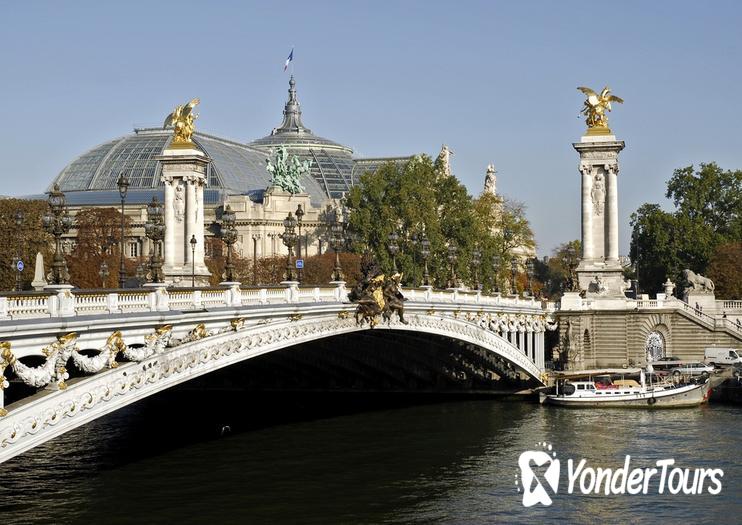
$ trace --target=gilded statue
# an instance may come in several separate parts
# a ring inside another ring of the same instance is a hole
[[[276,186],[289,193],[294,194],[302,193],[303,189],[300,183],[301,177],[310,170],[310,162],[307,160],[302,161],[295,155],[289,156],[285,146],[280,146],[274,151],[272,159],[266,159],[267,165],[266,169],[272,174],[271,182],[271,186]]]
[[[194,123],[198,115],[193,112],[195,106],[199,104],[200,100],[196,97],[184,105],[178,105],[166,118],[162,128],[174,127],[174,131],[171,146],[180,146],[193,144],[192,140],[192,136],[195,130]]]
[[[608,128],[607,113],[611,111],[611,102],[624,103],[622,99],[611,94],[610,88],[606,86],[599,94],[587,87],[576,88],[587,96],[584,102],[581,114],[586,117],[586,123],[588,127],[588,134],[610,134],[610,129]]]

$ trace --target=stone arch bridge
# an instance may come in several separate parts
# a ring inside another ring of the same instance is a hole
[[[368,333],[370,325],[355,322],[355,305],[347,301],[347,290],[342,285],[335,287],[216,288],[168,291],[162,288],[116,292],[59,290],[55,293],[9,294],[0,299],[0,462],[145,397],[200,376],[275,351],[345,334]],[[549,318],[553,310],[531,299],[482,295],[478,292],[406,289],[406,325],[396,319],[373,328],[373,333],[432,335],[471,351],[469,356],[457,356],[453,365],[441,365],[441,372],[459,379],[471,375],[484,382],[506,375],[530,386],[542,385],[544,366],[544,330],[556,328]],[[27,393],[25,397],[14,396],[14,391]]]

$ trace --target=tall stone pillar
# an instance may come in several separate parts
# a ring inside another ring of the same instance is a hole
[[[617,175],[619,170],[618,163],[618,154],[625,146],[624,142],[616,140],[615,135],[605,134],[585,134],[580,142],[572,144],[580,156],[579,170],[581,175],[582,245],[582,258],[577,269],[580,290],[586,292],[588,296],[623,298],[625,285],[618,257],[618,198]]]
[[[210,274],[205,265],[204,258],[203,192],[197,189],[205,184],[207,167],[210,159],[193,144],[186,146],[168,147],[158,159],[162,166],[162,180],[165,184],[165,237],[163,275],[167,285],[190,286],[193,274],[197,286],[208,285]],[[190,240],[194,234],[197,240],[195,258],[192,260]]]

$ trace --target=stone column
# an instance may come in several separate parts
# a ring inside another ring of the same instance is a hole
[[[195,233],[198,240],[199,239],[195,252],[196,256],[196,265],[198,268],[205,269],[205,245],[206,241],[205,230],[204,202],[203,193],[205,179],[200,179],[195,183],[196,197],[196,229]]]
[[[618,168],[617,164],[614,164],[606,166],[606,212],[605,217],[606,223],[605,228],[606,244],[606,248],[605,252],[607,261],[618,263],[618,217],[617,176]]]
[[[196,235],[196,189],[195,191],[196,180],[191,177],[185,178],[186,186],[185,234],[183,239],[184,261],[190,272],[191,262],[191,251],[190,240],[192,235]]]
[[[592,260],[594,257],[593,228],[592,222],[593,214],[593,205],[591,195],[593,176],[591,167],[587,165],[582,165],[580,169],[582,175],[581,186],[581,228],[582,250],[582,260]]]
[[[174,189],[173,185],[174,181],[173,177],[163,175],[162,178],[165,186],[164,197],[164,214],[165,226],[164,251],[164,264],[168,266],[173,266],[175,262],[175,252],[176,254],[175,238],[176,224],[174,204]],[[149,257],[149,251],[143,256]],[[149,238],[147,244],[150,245]]]

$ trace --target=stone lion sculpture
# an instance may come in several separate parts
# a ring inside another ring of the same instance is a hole
[[[712,280],[696,273],[689,269],[685,269],[683,272],[683,276],[689,285],[686,289],[686,294],[688,291],[707,292],[714,292],[715,286]]]

